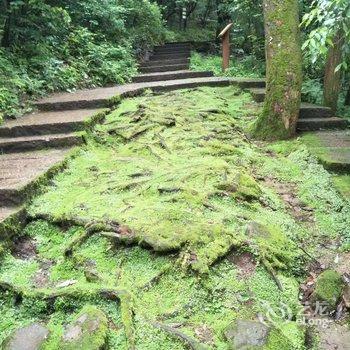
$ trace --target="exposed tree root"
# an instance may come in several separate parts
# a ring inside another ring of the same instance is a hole
[[[125,332],[128,344],[128,349],[133,350],[136,348],[135,345],[135,332],[133,319],[134,315],[132,297],[130,293],[126,293],[120,296],[121,317]]]
[[[141,289],[146,291],[148,290],[156,284],[158,283],[162,276],[168,272],[170,270],[171,266],[170,264],[168,265],[160,271],[157,275],[152,278],[145,284],[141,287]]]
[[[198,341],[191,337],[176,329],[164,324],[157,322],[151,321],[150,324],[156,328],[160,329],[181,340],[190,348],[194,350],[208,350],[208,347],[198,342]]]
[[[264,258],[262,258],[261,261],[266,270],[269,272],[275,282],[277,286],[280,291],[283,291],[283,287],[274,270],[270,263]]]

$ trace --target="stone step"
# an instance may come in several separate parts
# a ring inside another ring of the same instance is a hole
[[[167,60],[151,61],[145,61],[141,63],[141,66],[144,67],[148,67],[165,65],[184,64],[189,64],[189,58],[182,58],[178,59]]]
[[[266,93],[266,92],[265,88],[250,88],[249,91],[251,93],[252,97],[255,102],[260,103],[264,102],[265,97]]]
[[[154,54],[150,57],[150,61],[168,60],[178,59],[185,58],[189,58],[190,56],[190,54],[184,53],[175,53],[157,54],[158,53]]]
[[[317,131],[321,130],[338,129],[345,129],[349,127],[349,123],[344,119],[336,117],[327,118],[321,117],[323,118],[316,118],[300,119],[298,120],[297,129],[300,131]]]
[[[33,194],[38,186],[44,182],[42,177],[45,172],[48,179],[61,169],[60,165],[63,166],[65,157],[71,152],[71,149],[61,149],[57,150],[49,150],[28,152],[0,155],[0,207],[8,207],[12,208],[21,204]],[[9,214],[5,209],[3,212],[3,216]]]
[[[3,206],[3,203],[0,203],[0,223],[1,225],[4,221],[5,220],[11,216],[14,215],[20,211],[22,209],[19,207]],[[1,236],[0,239],[2,238]]]
[[[183,79],[193,78],[206,77],[211,77],[214,75],[213,72],[209,71],[198,72],[187,70],[180,70],[182,71],[164,72],[159,72],[155,73],[143,74],[133,77],[132,81],[136,83],[145,82],[159,81],[163,81]]]
[[[85,121],[90,117],[104,110],[102,109],[80,109],[76,110],[69,110],[64,112],[60,111],[44,112],[38,112],[25,115],[19,119],[6,121],[4,125],[0,126],[0,137],[17,137],[38,135],[57,134],[69,133],[84,130],[85,126]]]
[[[68,134],[39,135],[33,136],[16,137],[8,138],[0,138],[0,153],[14,153],[33,150],[38,150],[50,148],[64,148],[79,145],[83,143],[83,137],[75,133],[70,133]]]
[[[206,77],[208,78],[203,78],[185,79],[176,81],[172,81],[171,84],[165,84],[168,82],[164,82],[160,85],[156,85],[150,89],[156,92],[169,91],[181,89],[191,89],[204,86],[213,87],[218,87],[227,86],[231,85],[230,79],[226,78],[212,77]]]
[[[191,42],[173,42],[171,43],[165,43],[164,45],[156,46],[155,47],[155,48],[172,47],[191,47]]]
[[[242,89],[254,89],[265,88],[266,82],[267,81],[263,78],[231,78],[232,84],[237,85]]]
[[[72,93],[62,93],[53,95],[37,102],[36,105],[40,110],[54,110],[56,111],[61,110],[86,108],[86,106],[103,107],[109,106],[113,100],[119,96],[126,97],[130,97],[138,95],[147,89],[156,90],[160,91],[163,87],[166,90],[174,90],[191,87],[202,86],[206,85],[210,86],[223,84],[228,85],[235,82],[236,79],[212,77],[203,77],[199,78],[194,78],[163,81],[155,81],[149,82],[133,83],[105,88],[101,88],[82,90]]]
[[[176,48],[164,48],[154,49],[153,54],[186,54],[190,55],[191,53],[191,49],[189,48],[178,48],[174,47]]]
[[[313,104],[309,103],[302,103],[301,106],[300,112],[299,119],[318,118],[332,118],[333,114],[330,108]],[[251,88],[253,89],[249,89],[253,97],[254,101],[261,103],[265,100],[266,90],[263,88]]]
[[[300,112],[299,119],[318,118],[330,118],[334,117],[333,113],[331,109],[327,107],[313,104],[309,103],[302,103],[301,106]]]
[[[141,72],[144,73],[166,72],[168,71],[187,70],[189,69],[189,63],[185,64],[181,64],[169,65],[163,65],[151,67],[145,67],[141,66],[140,69]]]

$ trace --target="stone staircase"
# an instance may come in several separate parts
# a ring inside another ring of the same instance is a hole
[[[65,161],[74,146],[80,145],[84,142],[83,133],[89,123],[95,118],[102,120],[97,116],[105,114],[106,110],[117,98],[138,95],[148,88],[157,91],[163,91],[204,86],[227,86],[231,83],[229,79],[213,77],[212,72],[193,72],[189,70],[190,48],[189,43],[171,43],[160,47],[156,47],[150,60],[140,65],[141,74],[133,78],[132,83],[120,86],[78,91],[74,93],[65,93],[55,94],[36,103],[38,111],[24,116],[18,119],[6,121],[0,128],[0,223],[11,216],[20,212],[21,205],[33,195],[39,186],[64,167]]]
[[[340,118],[334,116],[330,108],[313,104],[307,103],[302,103],[301,106],[299,118],[297,128],[300,131],[316,131],[334,129],[345,129],[349,127],[347,120]],[[265,98],[266,92],[265,88],[250,88],[249,90],[254,100],[259,103],[263,102]]]
[[[37,102],[36,106],[38,111],[24,116],[16,120],[11,120],[0,126],[0,224],[6,219],[22,212],[21,205],[31,197],[43,183],[64,167],[68,155],[74,146],[81,145],[84,141],[83,133],[89,125],[102,120],[109,107],[115,104],[118,99],[137,95],[148,89],[157,92],[205,86],[223,86],[236,85],[244,89],[249,89],[255,98],[261,99],[261,94],[265,85],[265,79],[226,78],[214,77],[212,72],[196,72],[189,70],[191,46],[187,41],[182,43],[169,43],[155,48],[149,60],[142,62],[139,67],[141,74],[133,78],[131,83],[124,85],[78,91],[73,93],[61,93],[52,95]],[[316,124],[320,127],[339,126],[339,122],[334,120],[332,125],[328,112],[316,106],[305,108],[305,116],[299,124],[299,129],[315,128]],[[322,112],[324,116],[322,126],[320,120]],[[314,118],[318,119],[318,124],[313,123]]]

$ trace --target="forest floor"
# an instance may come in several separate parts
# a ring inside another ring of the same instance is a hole
[[[338,191],[332,175],[320,164],[301,139],[270,144],[250,140],[247,136],[250,123],[255,120],[258,111],[250,96],[233,87],[183,90],[161,94],[146,93],[142,96],[126,99],[88,135],[87,143],[70,159],[66,170],[57,176],[41,195],[35,198],[28,209],[30,217],[28,225],[17,238],[13,250],[3,252],[0,270],[0,287],[7,292],[0,294],[0,344],[15,330],[37,322],[47,329],[42,349],[133,349],[227,349],[256,345],[263,349],[326,349],[329,334],[337,347],[349,343],[347,308],[350,304],[349,286],[350,200]],[[89,317],[93,320],[84,328]]]

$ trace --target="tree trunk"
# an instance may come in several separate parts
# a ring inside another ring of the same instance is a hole
[[[254,126],[253,132],[256,137],[264,139],[286,139],[294,136],[300,108],[301,96],[302,74],[302,58],[300,41],[299,22],[299,13],[298,0],[264,0],[263,5],[264,9],[265,29],[266,63],[267,74],[266,81],[267,86],[264,106],[261,114]]]
[[[11,0],[6,0],[2,3],[4,3],[4,10],[6,14],[5,23],[4,21],[3,35],[1,41],[1,46],[4,47],[9,47],[11,43],[11,40],[12,14],[10,11],[10,6]]]
[[[349,86],[345,100],[345,105],[350,106],[350,86]]]
[[[339,96],[341,89],[341,70],[335,71],[337,67],[341,63],[342,57],[342,49],[344,41],[344,37],[341,29],[336,35],[333,40],[333,45],[329,48],[325,70],[324,83],[324,105],[331,108],[333,113],[336,114],[338,105]]]

